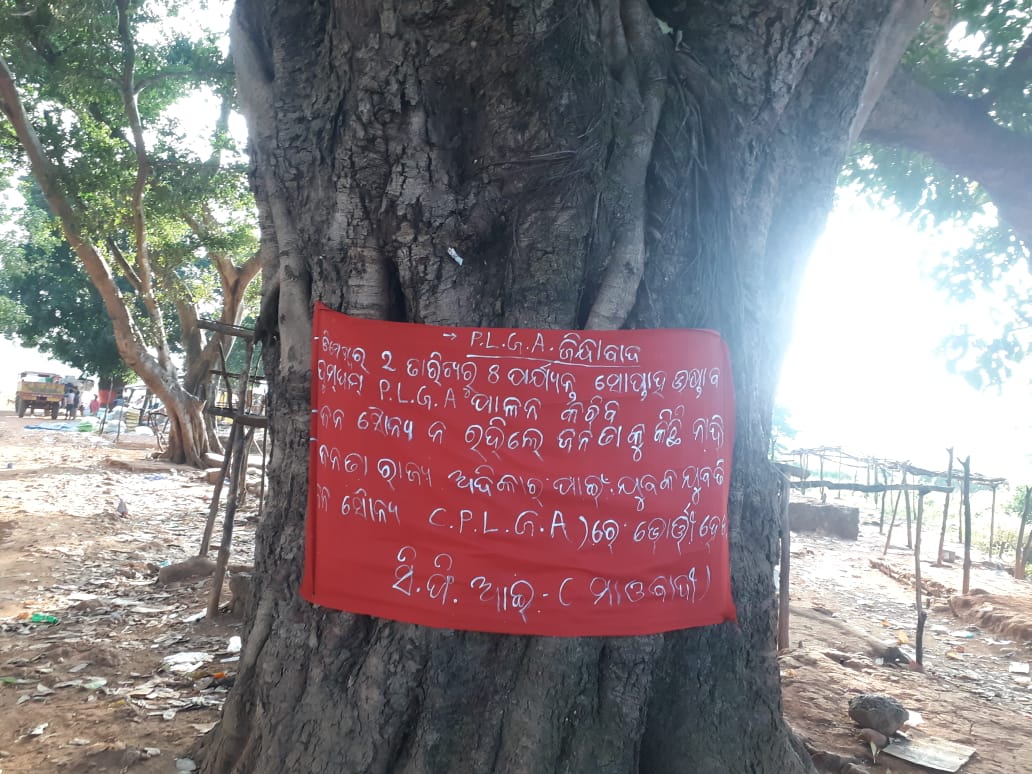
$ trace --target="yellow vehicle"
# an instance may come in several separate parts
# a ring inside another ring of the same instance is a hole
[[[31,416],[37,407],[43,409],[44,414],[49,410],[52,419],[57,419],[64,401],[65,387],[62,378],[56,374],[27,371],[21,373],[17,389],[15,403],[17,415],[22,418],[28,409]]]

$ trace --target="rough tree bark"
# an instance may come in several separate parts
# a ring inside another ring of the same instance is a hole
[[[777,474],[765,459],[774,391],[804,259],[823,224],[859,104],[872,79],[899,56],[885,25],[908,3],[891,0],[796,2],[613,0],[430,3],[417,0],[365,3],[238,0],[232,42],[250,129],[265,261],[261,331],[265,338],[273,445],[268,506],[258,537],[256,586],[237,680],[220,724],[204,745],[204,772],[802,772],[813,768],[782,720],[774,637],[773,563],[778,539]],[[354,315],[437,324],[527,327],[705,327],[720,330],[730,346],[738,400],[730,507],[733,586],[740,623],[634,638],[541,638],[437,630],[313,607],[298,596],[307,487],[310,319],[315,299]]]

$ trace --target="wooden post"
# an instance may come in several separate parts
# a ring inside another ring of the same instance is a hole
[[[990,527],[989,546],[988,553],[990,560],[992,555],[994,540],[995,511],[997,484],[993,482],[992,487],[992,493],[991,514]]]
[[[918,664],[923,664],[923,634],[927,615],[922,603],[921,566],[921,541],[923,506],[923,500],[926,493],[922,490],[918,494],[916,518],[916,532],[914,549],[915,563],[915,575],[916,605],[918,616],[915,643],[916,660]]]
[[[947,527],[950,498],[950,494],[948,491],[945,496],[941,529],[936,562],[936,566],[942,566],[943,561],[944,543]],[[952,477],[954,458],[954,449],[951,447],[947,449],[949,456],[949,463],[947,479],[947,486],[952,487]]]
[[[964,472],[963,491],[964,523],[964,556],[962,592],[965,596],[970,591],[971,545],[971,520],[970,497],[970,455],[962,463]]]
[[[788,476],[782,475],[779,483],[781,523],[779,593],[777,642],[779,651],[788,647],[790,634],[789,626],[790,580],[790,542],[789,511],[790,490]]]
[[[206,617],[210,620],[217,616],[222,587],[230,552],[234,518],[237,507],[236,484],[245,473],[247,454],[244,445],[245,433],[239,430],[235,433],[234,444],[228,452],[232,457],[231,476],[233,484],[228,493],[221,541],[217,557],[212,589],[206,613]],[[238,423],[234,420],[234,430]]]

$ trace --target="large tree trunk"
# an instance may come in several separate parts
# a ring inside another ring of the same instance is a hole
[[[782,722],[774,633],[773,564],[778,537],[777,476],[766,459],[773,396],[803,261],[824,222],[858,105],[873,72],[887,65],[884,22],[903,2],[652,2],[621,0],[590,2],[319,3],[290,0],[238,0],[233,46],[250,126],[266,265],[263,312],[273,444],[269,500],[258,538],[256,587],[237,682],[204,756],[207,772],[796,772],[813,770]],[[439,630],[317,608],[300,598],[309,426],[309,344],[314,300],[355,315],[426,323],[521,327],[705,327],[719,330],[730,345],[738,403],[730,507],[733,586],[740,622],[646,637],[546,638]]]

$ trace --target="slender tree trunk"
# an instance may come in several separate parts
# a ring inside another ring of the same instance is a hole
[[[203,756],[205,772],[479,772],[724,773],[813,771],[781,718],[772,569],[778,540],[777,476],[767,459],[773,396],[805,255],[823,224],[858,105],[871,73],[896,61],[881,47],[885,23],[898,4],[882,1],[833,4],[699,3],[619,1],[430,4],[404,0],[386,4],[240,0],[232,43],[254,147],[254,181],[266,258],[260,331],[265,336],[273,446],[268,504],[257,541],[256,584],[237,681]],[[720,331],[729,344],[738,404],[730,506],[733,587],[739,622],[646,637],[604,638],[521,637],[434,629],[313,607],[299,597],[309,436],[311,309],[315,299],[353,315],[428,323],[516,327],[708,327]]]
[[[1030,496],[1032,496],[1032,487],[1026,487],[1025,492],[1024,501],[1016,544],[1015,552],[1014,577],[1017,579],[1024,579],[1026,574],[1025,571],[1025,560],[1026,548],[1024,540],[1025,533],[1030,511]]]

